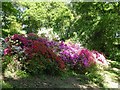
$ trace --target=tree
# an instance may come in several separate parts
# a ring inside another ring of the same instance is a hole
[[[3,37],[8,36],[9,33],[11,35],[17,33],[21,33],[22,27],[20,20],[20,17],[19,19],[20,15],[19,16],[20,12],[17,7],[18,7],[14,1],[14,3],[12,2],[2,2],[2,29]]]
[[[87,3],[83,2],[84,3],[78,2],[80,3],[73,2],[71,6],[76,15],[76,17],[79,17],[75,23],[72,23],[75,25],[73,25],[71,33],[76,32],[79,39],[85,46],[91,49],[95,49],[101,52],[103,52],[108,56],[115,59],[115,57],[118,57],[118,53],[113,55],[112,51],[113,52],[114,50],[114,54],[115,53],[119,51],[119,48],[116,48],[114,44],[114,43],[116,39],[114,37],[115,33],[119,31],[120,25],[120,3],[117,2],[113,3],[103,3],[91,2]],[[120,52],[119,55],[120,57]],[[118,39],[117,40],[118,42]],[[118,58],[117,59],[118,61]]]
[[[67,6],[65,3],[59,2],[42,2],[36,3],[38,2],[32,3],[28,3],[28,2],[26,3],[22,3],[23,6],[27,8],[24,12],[22,16],[23,18],[23,24],[26,25],[27,30],[28,34],[30,32],[34,32],[36,33],[41,27],[52,28],[53,28],[54,31],[58,33],[61,37],[64,37],[65,34],[67,29],[70,25],[70,20],[71,22],[74,18],[73,15],[71,11]]]

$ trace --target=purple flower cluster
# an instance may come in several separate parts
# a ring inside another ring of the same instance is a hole
[[[100,52],[95,51],[91,51],[87,49],[82,47],[80,44],[76,44],[70,43],[70,42],[66,44],[65,42],[61,41],[62,42],[58,42],[50,41],[52,42],[47,42],[47,46],[50,48],[52,48],[52,50],[60,56],[65,63],[71,65],[69,66],[73,67],[79,64],[84,67],[89,67],[96,64],[100,64],[107,65],[107,62],[103,54],[98,53]]]
[[[74,46],[74,45],[70,43],[66,44],[63,42],[62,41],[59,45],[60,53],[59,51],[60,56],[65,62],[69,64],[74,65],[78,62],[79,58],[79,55],[77,53],[79,52],[77,51],[81,49],[79,46],[79,48]]]

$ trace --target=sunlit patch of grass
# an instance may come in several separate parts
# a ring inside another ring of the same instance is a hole
[[[18,70],[16,73],[16,75],[20,78],[26,78],[30,76],[29,74],[24,71]]]
[[[87,76],[89,79],[89,81],[93,83],[94,84],[95,84],[100,87],[105,88],[107,87],[103,84],[106,83],[104,81],[104,77],[102,76],[100,71],[96,71],[98,72],[92,73],[87,74]]]
[[[110,64],[111,68],[116,68],[120,69],[120,62],[116,61],[108,60],[108,61]]]
[[[6,70],[4,74],[5,76],[5,77],[17,79],[20,78],[26,78],[30,76],[29,74],[24,71],[20,70],[15,71],[15,72],[8,71]]]
[[[107,71],[106,69],[106,73],[110,76],[111,76],[111,77],[114,81],[118,81],[119,78],[120,80],[119,75],[120,77],[120,62],[116,61],[113,61],[109,60],[110,64],[110,67]]]
[[[107,71],[104,71],[106,72],[102,72],[104,73],[104,77],[105,83],[108,88],[118,88],[118,81],[115,74],[113,73],[111,73]]]
[[[119,72],[115,72],[114,70],[110,70],[105,72],[115,81],[118,81],[119,76],[120,76]]]
[[[14,87],[10,84],[4,81],[2,81],[2,88],[12,88]]]
[[[120,66],[119,68],[120,64],[119,66],[120,63],[116,61],[108,60],[110,64],[109,63],[109,68],[105,70],[101,73],[103,75],[105,83],[104,84],[106,87],[111,88],[118,88],[119,79],[120,73],[119,71],[120,69],[119,70]]]

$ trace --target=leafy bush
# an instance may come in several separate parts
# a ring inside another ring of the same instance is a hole
[[[106,59],[102,53],[101,55],[98,51],[92,50],[94,51],[91,51],[83,47],[79,44],[69,43],[71,42],[67,43],[62,41],[60,42],[56,42],[52,41],[47,44],[48,46],[49,47],[64,60],[65,63],[69,68],[80,71],[81,73],[81,71],[85,72],[89,70],[87,69],[90,68],[99,64],[101,65],[99,66],[108,66],[108,64],[106,60]]]
[[[31,33],[26,35],[20,35],[16,34],[10,37],[7,37],[5,40],[8,46],[4,49],[4,55],[7,56],[11,55],[12,56],[16,57],[16,61],[17,59],[22,65],[21,69],[25,69],[28,72],[32,74],[39,74],[45,72],[43,73],[52,74],[56,74],[60,72],[65,68],[65,64],[67,69],[68,68],[69,68],[76,71],[83,72],[89,72],[89,68],[90,69],[100,64],[102,66],[107,66],[108,64],[103,54],[101,54],[95,50],[91,51],[83,47],[79,44],[75,44],[70,42],[68,43],[62,41],[58,42],[52,40],[52,41],[39,37],[35,34],[33,33]]]
[[[8,64],[12,61],[12,57],[8,56],[4,56],[2,59],[2,70],[3,74],[5,70],[6,69]]]
[[[28,71],[29,72],[34,74],[45,70],[50,70],[50,71],[52,70],[50,69],[55,70],[54,68],[59,69],[55,71],[58,71],[64,69],[65,66],[64,63],[61,58],[54,53],[53,54],[52,50],[47,47],[44,40],[45,39],[39,38],[34,34],[31,34],[31,33],[26,36],[24,35],[20,35],[16,34],[10,37],[7,37],[5,40],[8,46],[4,49],[4,55],[7,56],[16,56],[16,60],[20,61],[20,62],[22,65],[22,69],[24,69]],[[43,65],[43,68],[42,65],[40,63],[44,64]],[[52,66],[48,65],[50,64],[54,66]]]

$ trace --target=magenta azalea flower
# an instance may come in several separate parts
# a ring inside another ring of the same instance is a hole
[[[92,65],[93,64],[95,64],[94,57],[92,53],[92,52],[87,49],[82,49],[79,53],[79,54],[81,61],[82,65],[86,67],[88,67]]]
[[[6,48],[5,50],[4,48],[4,55],[7,55],[11,53],[11,49],[10,48]]]

